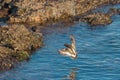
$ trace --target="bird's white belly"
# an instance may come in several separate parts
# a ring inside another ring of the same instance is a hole
[[[65,55],[70,56],[72,55],[68,52],[65,52]]]
[[[75,57],[75,55],[68,52],[65,52],[65,55],[68,56]]]

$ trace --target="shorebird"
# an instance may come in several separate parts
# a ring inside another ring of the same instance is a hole
[[[75,39],[73,35],[70,35],[71,43],[72,44],[64,44],[64,45],[66,48],[58,50],[59,53],[66,56],[69,56],[73,59],[77,58],[76,46]]]

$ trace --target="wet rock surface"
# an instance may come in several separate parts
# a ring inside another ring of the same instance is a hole
[[[103,13],[92,13],[94,14],[90,14],[82,18],[81,21],[89,23],[91,26],[102,25],[106,25],[111,23],[112,21],[110,17],[112,17],[110,15]]]
[[[13,24],[9,25],[3,26],[0,27],[0,70],[9,69],[14,66],[14,63],[28,59],[30,54],[31,54],[31,52],[43,46],[42,37],[41,33],[31,32],[23,25]]]
[[[107,25],[111,23],[112,23],[112,21],[111,17],[115,15],[120,15],[120,8],[109,8],[106,12],[102,11],[99,11],[99,10],[96,12],[92,12],[88,14],[85,15],[78,20],[88,23],[90,26],[96,26],[103,25]],[[99,8],[98,7],[98,9],[99,9]]]
[[[110,15],[110,16],[114,15],[118,14],[116,15],[120,15],[120,8],[116,9],[117,8],[110,8],[108,12],[106,13]]]

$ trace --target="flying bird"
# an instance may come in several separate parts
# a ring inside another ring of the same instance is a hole
[[[76,45],[75,39],[73,35],[70,35],[71,44],[64,44],[64,45],[66,48],[58,50],[59,53],[66,56],[69,56],[73,59],[77,58]]]

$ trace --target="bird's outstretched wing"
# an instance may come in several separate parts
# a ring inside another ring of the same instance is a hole
[[[71,43],[72,47],[76,50],[76,44],[75,39],[73,35],[70,35]]]

